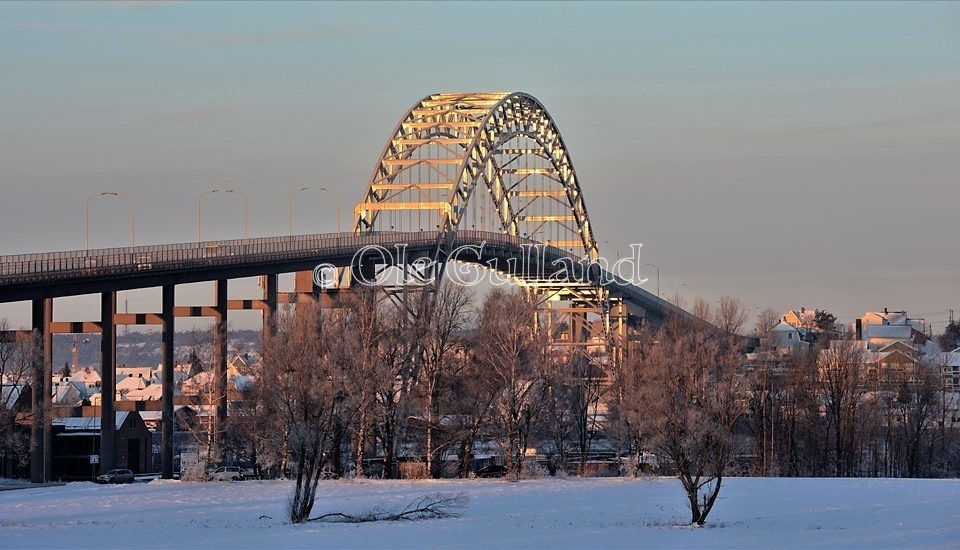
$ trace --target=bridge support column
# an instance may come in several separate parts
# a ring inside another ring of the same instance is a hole
[[[227,346],[228,342],[227,325],[228,301],[227,302],[228,283],[226,279],[216,280],[216,296],[214,338],[214,344],[213,348],[216,395],[217,400],[216,407],[215,440],[216,447],[222,452],[220,448],[225,427],[227,415]]]
[[[40,352],[34,354],[31,405],[32,420],[30,445],[31,467],[31,482],[38,483],[50,481],[52,471],[52,384],[52,334],[51,330],[53,299],[35,299],[32,303],[32,325],[37,339],[36,344],[42,346]]]
[[[174,370],[175,366],[174,355],[174,336],[175,332],[174,323],[174,285],[164,285],[162,289],[162,380],[161,453],[161,474],[163,479],[173,479],[173,443],[175,431],[174,416]]]
[[[111,291],[101,293],[101,431],[100,454],[100,471],[104,472],[116,468],[116,431],[114,406],[116,371],[115,367],[116,335],[114,320],[114,315],[116,311],[116,293]]]
[[[43,321],[44,329],[42,338],[43,344],[43,361],[44,365],[43,374],[43,386],[44,390],[43,401],[43,448],[44,482],[52,481],[53,451],[52,431],[53,409],[52,381],[53,377],[53,334],[51,328],[53,320],[53,298],[44,299],[43,312]]]
[[[266,303],[266,308],[263,312],[263,338],[265,344],[273,334],[275,329],[276,316],[278,303],[278,274],[264,275],[264,299]]]

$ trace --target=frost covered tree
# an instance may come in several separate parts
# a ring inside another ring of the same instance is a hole
[[[429,477],[439,477],[436,458],[450,441],[440,442],[438,429],[441,416],[441,408],[462,362],[457,355],[463,348],[463,342],[470,320],[471,295],[466,288],[447,281],[438,286],[435,298],[424,303],[430,309],[421,313],[427,321],[425,333],[422,339],[420,368],[418,383],[423,405],[426,471]]]
[[[323,312],[314,302],[299,303],[295,314],[288,310],[278,315],[275,332],[265,346],[264,363],[270,366],[264,370],[264,386],[272,388],[275,409],[286,429],[291,456],[296,465],[296,480],[294,492],[289,503],[289,519],[296,524],[308,519],[314,504],[318,484],[327,461],[334,425],[343,413],[344,403],[342,383],[343,377],[339,371],[341,349],[339,343],[345,335],[337,312]]]
[[[642,384],[634,385],[633,406],[638,412],[634,417],[642,442],[662,459],[671,462],[686,494],[693,524],[703,525],[714,506],[733,453],[732,428],[744,410],[742,381],[738,369],[740,361],[736,331],[741,328],[745,317],[738,301],[726,297],[713,315],[707,302],[698,301],[692,310],[697,319],[672,318],[659,330],[646,348],[634,356],[632,367]]]
[[[861,438],[868,391],[864,365],[866,351],[857,340],[836,340],[819,354],[817,385],[820,399],[826,412],[826,419],[833,446],[833,458],[834,476],[853,476],[857,470],[857,448]]]
[[[495,289],[488,297],[481,311],[473,345],[477,360],[490,376],[498,392],[495,409],[503,440],[508,474],[516,479],[520,476],[531,432],[541,413],[543,402],[543,369],[546,355],[544,341],[537,333],[534,326],[534,306],[523,294]]]
[[[29,440],[27,436],[16,429],[17,415],[23,413],[15,408],[23,389],[31,384],[35,365],[41,364],[36,336],[34,332],[27,337],[4,340],[0,339],[0,447],[6,460],[0,462],[0,477],[11,475],[15,462],[22,466],[29,460]],[[0,334],[9,329],[6,319],[1,319],[0,324]]]

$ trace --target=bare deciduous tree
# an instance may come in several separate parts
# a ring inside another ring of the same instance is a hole
[[[0,340],[0,448],[5,459],[0,464],[0,476],[10,475],[15,464],[25,465],[29,459],[29,440],[25,434],[17,431],[16,426],[18,415],[24,415],[25,420],[33,414],[26,411],[18,411],[15,407],[24,389],[31,384],[34,366],[40,364],[39,357],[40,351],[35,333],[25,337],[12,339],[8,341]],[[8,329],[7,319],[1,319],[0,324],[0,336]]]
[[[504,439],[504,449],[508,473],[516,479],[520,476],[531,430],[542,406],[542,371],[544,355],[544,342],[534,328],[534,305],[519,292],[506,292],[496,288],[488,297],[481,312],[474,343],[478,360],[491,376],[499,390],[496,410]]]
[[[272,389],[280,418],[288,428],[290,448],[297,467],[295,490],[289,505],[289,519],[295,523],[304,522],[311,514],[319,481],[329,452],[330,435],[344,405],[342,382],[343,378],[338,368],[342,363],[337,356],[341,349],[338,345],[345,335],[336,314],[324,312],[312,302],[297,304],[298,311],[294,315],[289,311],[282,313],[277,320],[275,333],[265,347],[264,362],[272,366],[265,370],[263,383]]]
[[[829,348],[823,350],[818,359],[818,390],[827,414],[827,420],[833,441],[834,475],[847,476],[855,474],[855,456],[867,389],[864,370],[865,350],[860,341],[852,340],[834,340]]]
[[[639,375],[643,382],[637,389],[637,396],[644,410],[636,419],[645,442],[661,458],[671,461],[686,493],[691,513],[691,522],[698,525],[704,524],[716,501],[726,471],[732,458],[732,427],[743,412],[741,379],[738,370],[740,360],[735,333],[720,332],[716,327],[738,330],[743,323],[742,307],[734,299],[722,303],[716,315],[711,316],[709,306],[700,300],[693,307],[697,320],[671,319],[656,335],[654,342],[636,358]],[[712,320],[716,326],[709,325],[706,319]]]
[[[458,351],[462,349],[463,340],[469,321],[469,309],[471,298],[465,287],[448,282],[439,285],[436,297],[431,302],[431,311],[423,312],[427,322],[427,331],[422,340],[422,357],[418,382],[422,395],[425,420],[425,454],[427,476],[438,477],[440,472],[436,465],[436,457],[444,445],[438,445],[437,430],[442,402],[457,370],[456,365],[461,362],[456,356]]]

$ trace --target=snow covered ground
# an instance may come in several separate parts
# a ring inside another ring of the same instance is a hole
[[[687,528],[688,513],[677,481],[665,478],[654,480],[614,479],[551,479],[517,482],[494,480],[444,481],[323,481],[314,514],[332,511],[360,512],[377,505],[396,509],[424,494],[438,492],[466,492],[471,502],[462,518],[408,522],[288,525],[283,510],[293,484],[286,481],[217,483],[155,482],[120,486],[98,486],[91,483],[72,483],[65,486],[0,492],[0,547],[150,547],[227,548],[248,547],[403,548],[446,547],[461,548],[520,547],[553,548],[638,547],[949,547],[960,548],[960,480],[830,479],[780,479],[744,478],[727,480],[706,528]]]

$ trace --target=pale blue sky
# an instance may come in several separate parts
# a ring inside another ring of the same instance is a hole
[[[136,199],[139,244],[193,240],[196,196],[206,189],[232,187],[250,195],[252,236],[286,233],[288,190],[307,185],[333,187],[346,214],[361,197],[375,159],[401,113],[424,94],[440,91],[515,90],[532,93],[550,109],[571,151],[605,256],[641,241],[646,259],[661,266],[663,291],[715,298],[735,294],[752,308],[828,307],[844,318],[885,306],[944,319],[946,307],[960,308],[960,258],[957,254],[960,153],[960,3],[690,3],[660,4],[537,3],[333,4],[134,3],[0,3],[0,254],[81,248],[84,198],[96,191],[124,191]],[[125,205],[101,199],[93,205],[92,247],[126,244]],[[295,226],[300,232],[334,231],[335,195],[299,195]],[[204,238],[239,236],[238,204],[205,202]],[[156,310],[152,293],[131,293],[131,309]],[[79,319],[81,300],[64,300],[56,318]],[[26,321],[25,306],[0,306],[0,316]],[[183,299],[209,300],[197,290]]]

